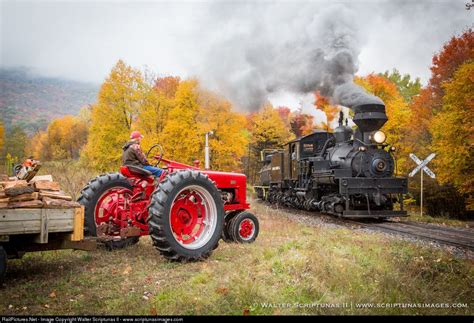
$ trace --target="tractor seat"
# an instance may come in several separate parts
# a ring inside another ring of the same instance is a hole
[[[128,165],[123,165],[125,166],[121,166],[120,171],[124,176],[129,177],[126,175],[131,175],[143,177],[147,177],[152,175],[153,174],[149,171],[142,168],[138,166]]]

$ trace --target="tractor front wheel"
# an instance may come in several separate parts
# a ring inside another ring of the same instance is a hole
[[[254,242],[258,235],[259,231],[259,223],[257,218],[251,213],[247,211],[244,211],[232,218],[228,226],[229,235],[233,241],[240,243],[250,243]]]
[[[207,258],[216,247],[221,236],[225,218],[223,203],[219,192],[214,184],[206,175],[194,170],[183,170],[169,174],[164,180],[162,180],[153,194],[149,208],[149,231],[154,245],[164,257],[171,260],[180,261],[194,261]]]
[[[0,286],[2,285],[4,280],[7,268],[7,255],[3,247],[1,245],[0,247]]]

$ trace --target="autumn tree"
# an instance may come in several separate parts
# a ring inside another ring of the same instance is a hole
[[[229,101],[223,99],[210,92],[201,89],[199,92],[198,101],[200,107],[197,119],[203,144],[204,133],[211,131],[214,133],[209,137],[210,152],[210,160],[211,168],[223,171],[237,171],[241,169],[241,158],[247,151],[247,147],[249,138],[248,133],[245,128],[246,119],[243,115],[232,111],[232,106]],[[201,143],[200,147],[204,148]]]
[[[391,72],[387,71],[383,74],[380,74],[396,85],[399,92],[407,103],[411,102],[413,97],[419,94],[421,87],[421,83],[418,77],[414,80],[412,80],[410,75],[408,74],[401,75],[397,69],[393,69]]]
[[[166,151],[167,156],[178,161],[192,163],[200,154],[202,143],[202,135],[196,122],[200,107],[198,103],[197,80],[182,81],[178,87],[173,105],[168,115],[168,120],[163,130],[163,145]]]
[[[91,123],[87,145],[84,151],[84,156],[90,163],[92,167],[103,171],[117,168],[120,164],[121,160],[122,151],[121,147],[128,141],[130,132],[134,126],[140,106],[142,105],[147,90],[147,86],[140,71],[125,64],[123,61],[119,60],[105,81],[102,85],[98,95],[98,102],[92,107],[91,116]]]
[[[41,160],[76,159],[79,157],[81,150],[87,141],[88,130],[86,122],[82,118],[74,116],[64,116],[66,117],[54,119],[48,126],[47,131],[40,131],[32,137],[28,146],[27,151],[36,158]]]
[[[174,98],[178,89],[179,85],[181,81],[180,77],[168,76],[164,77],[156,78],[155,82],[154,87],[157,92],[165,96],[170,99]]]
[[[433,118],[429,129],[433,139],[431,149],[437,153],[437,157],[433,161],[439,181],[443,184],[452,183],[462,193],[469,194],[473,200],[474,188],[474,123],[473,117],[474,109],[474,102],[473,98],[474,90],[474,61],[469,61],[460,66],[453,75],[452,79],[448,82],[443,83],[443,91],[444,93],[441,110]]]
[[[302,113],[301,109],[296,111],[292,112],[290,123],[290,127],[293,134],[297,137],[305,136],[306,135],[310,134],[314,131],[313,128],[314,127],[313,123],[314,117],[311,115],[303,113]]]
[[[178,86],[179,78],[170,77],[156,79],[154,86],[147,89],[144,95],[144,99],[141,106],[139,107],[138,116],[136,124],[136,128],[145,136],[143,143],[143,147],[150,147],[156,143],[160,143],[165,140],[163,132],[166,124],[169,119],[169,113],[175,104],[175,98],[177,87],[175,90],[175,85]]]
[[[457,37],[453,36],[443,47],[439,54],[433,56],[431,70],[432,74],[428,86],[432,94],[435,112],[440,108],[444,94],[445,88],[443,85],[444,82],[449,82],[460,65],[467,61],[474,59],[474,32],[472,29],[468,29]]]
[[[443,101],[444,91],[443,82],[449,82],[457,68],[465,62],[474,59],[474,33],[472,29],[469,29],[459,36],[453,37],[444,45],[441,51],[433,57],[431,69],[432,73],[427,87],[421,89],[419,95],[414,98],[410,105],[411,114],[410,123],[413,126],[408,129],[410,141],[409,144],[412,151],[422,156],[427,155],[432,138],[429,129],[433,116],[437,114],[441,109]]]

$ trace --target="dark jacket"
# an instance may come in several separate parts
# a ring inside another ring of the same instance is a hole
[[[123,146],[123,150],[122,161],[123,165],[144,166],[149,165],[149,164],[144,154],[141,149],[140,145],[135,141],[129,141]]]

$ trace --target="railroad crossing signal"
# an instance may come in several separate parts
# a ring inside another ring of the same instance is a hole
[[[426,166],[436,155],[435,153],[430,154],[424,161],[420,160],[415,154],[411,153],[409,155],[411,159],[415,161],[416,162],[418,166],[410,172],[409,177],[413,177],[418,171],[422,170],[421,175],[420,196],[420,211],[421,217],[423,214],[423,173],[425,173],[434,179],[436,177],[434,173]]]
[[[421,169],[428,175],[434,179],[436,177],[434,173],[427,167],[425,166],[437,155],[434,153],[430,154],[424,161],[421,161],[415,154],[411,153],[409,155],[411,159],[415,161],[416,162],[418,166],[409,174],[409,177],[412,177]]]

